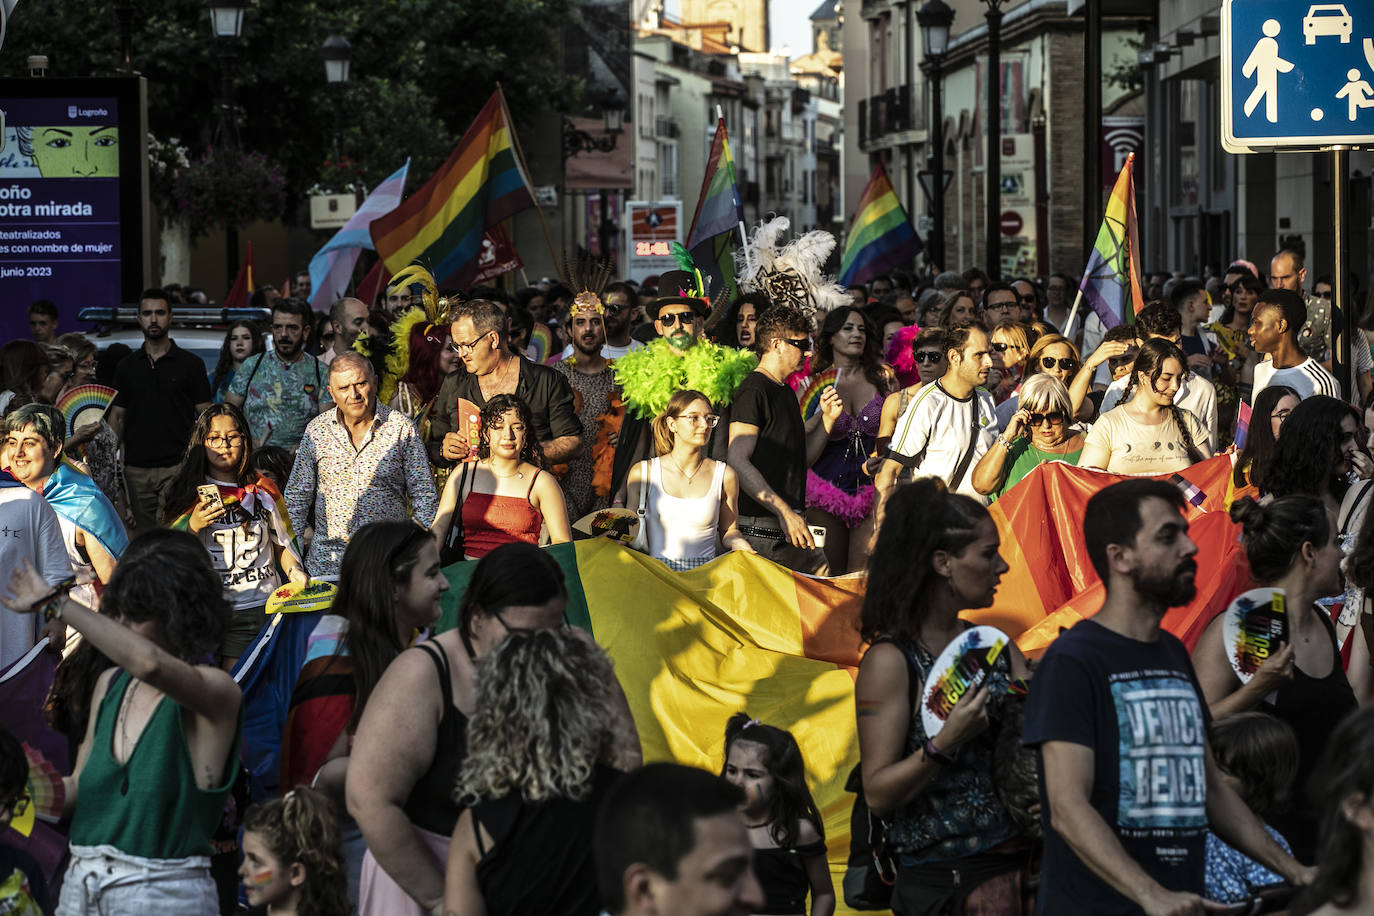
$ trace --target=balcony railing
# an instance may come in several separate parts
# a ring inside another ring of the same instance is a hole
[[[859,102],[859,114],[860,145],[865,145],[877,141],[890,134],[924,128],[924,111],[917,94],[918,86],[905,85],[890,88],[884,92]]]
[[[665,139],[678,139],[680,134],[680,129],[676,120],[665,116],[658,116],[655,120],[655,133],[658,138]]]

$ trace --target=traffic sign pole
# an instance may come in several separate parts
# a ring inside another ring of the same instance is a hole
[[[1359,333],[1361,345],[1366,345],[1357,326],[1354,304],[1346,301],[1346,266],[1348,259],[1348,241],[1345,229],[1348,188],[1348,149],[1341,145],[1331,149],[1333,238],[1335,268],[1332,273],[1332,304],[1333,318],[1337,309],[1342,309],[1344,316],[1343,331],[1335,336],[1336,323],[1331,321],[1333,368],[1344,389],[1347,400],[1353,396],[1358,397],[1358,387],[1355,383],[1351,348]]]

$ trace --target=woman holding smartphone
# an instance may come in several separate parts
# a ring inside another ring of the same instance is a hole
[[[187,531],[201,540],[222,580],[226,598],[234,610],[233,620],[219,647],[220,666],[230,671],[266,621],[265,604],[272,592],[281,585],[278,565],[292,581],[303,581],[307,578],[280,492],[267,478],[256,475],[251,469],[248,424],[239,409],[229,404],[213,404],[200,415],[183,458],[166,492],[162,509],[165,525]]]

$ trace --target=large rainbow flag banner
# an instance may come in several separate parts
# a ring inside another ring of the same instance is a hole
[[[700,195],[689,234],[687,247],[702,274],[710,278],[709,292],[712,296],[735,285],[733,233],[743,227],[743,213],[733,160],[723,118],[719,118],[711,145]]]
[[[1135,314],[1144,304],[1140,280],[1138,232],[1132,172],[1134,156],[1131,152],[1119,174],[1107,204],[1105,215],[1079,288],[1082,294],[1107,328],[1133,321]]]
[[[548,548],[565,572],[569,589],[568,621],[589,631],[611,656],[635,717],[646,761],[671,760],[720,771],[725,721],[737,710],[793,732],[802,748],[810,787],[823,817],[830,865],[838,896],[848,853],[850,814],[855,796],[844,791],[845,779],[858,760],[853,687],[863,650],[857,629],[864,588],[862,576],[820,579],[797,574],[754,555],[733,552],[695,570],[677,573],[651,558],[600,537]],[[1081,523],[1087,499],[1100,488],[1123,478],[1056,463],[1042,465],[989,507],[1001,535],[1001,553],[1011,568],[1001,581],[993,607],[965,614],[972,623],[994,625],[1015,638],[1023,650],[1038,658],[1060,630],[1095,611],[1103,598],[1083,545]],[[1237,528],[1222,511],[1231,497],[1229,457],[1220,456],[1183,471],[1176,482],[1204,492],[1203,501],[1189,506],[1190,536],[1200,545],[1198,595],[1188,607],[1172,610],[1163,623],[1192,646],[1209,620],[1249,583],[1237,563]],[[453,587],[445,594],[441,630],[455,625],[458,605],[475,563],[469,561],[445,569]]]
[[[503,95],[500,88],[491,96],[452,154],[429,181],[392,211],[373,220],[369,230],[377,252],[392,276],[416,261],[429,269],[440,286],[468,287],[475,275],[485,229],[535,204],[532,187],[523,163]]]
[[[860,200],[842,258],[839,281],[841,285],[862,284],[908,262],[924,249],[897,196],[883,165],[878,162]]]

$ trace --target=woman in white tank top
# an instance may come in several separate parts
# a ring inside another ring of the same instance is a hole
[[[655,418],[652,425],[658,457],[633,466],[627,478],[627,505],[637,508],[643,506],[649,553],[677,571],[698,567],[716,557],[718,540],[727,549],[755,552],[737,528],[738,508],[738,482],[734,472],[725,463],[706,458],[706,448],[717,420],[706,397],[698,391],[686,390],[673,394],[663,414]]]

